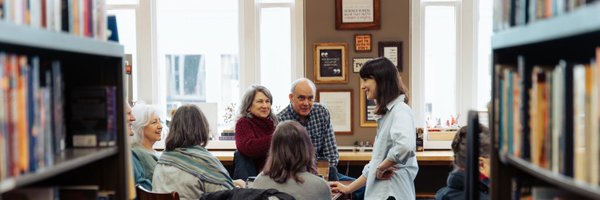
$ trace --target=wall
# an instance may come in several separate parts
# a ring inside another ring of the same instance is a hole
[[[364,128],[360,127],[359,101],[360,83],[360,76],[352,71],[352,58],[357,57],[377,57],[378,53],[378,41],[402,41],[402,62],[404,69],[401,75],[406,86],[410,89],[410,68],[409,64],[410,54],[410,40],[409,36],[410,30],[410,9],[409,0],[381,0],[381,29],[377,30],[335,30],[335,0],[324,1],[318,0],[306,0],[304,5],[305,19],[305,74],[307,78],[314,80],[314,58],[313,54],[315,43],[333,42],[343,42],[348,44],[349,83],[345,84],[317,84],[318,90],[343,89],[353,89],[353,112],[352,123],[353,135],[336,135],[338,145],[351,145],[358,140],[362,141],[366,140],[373,141],[376,133],[376,128]],[[372,34],[372,51],[365,53],[358,53],[354,51],[354,34]]]

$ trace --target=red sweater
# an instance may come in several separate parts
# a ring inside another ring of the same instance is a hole
[[[249,118],[245,117],[239,119],[236,124],[235,134],[236,144],[237,149],[243,154],[254,160],[257,170],[261,171],[266,161],[266,160],[270,145],[272,136],[275,128],[274,123],[270,118],[263,118],[257,117]]]

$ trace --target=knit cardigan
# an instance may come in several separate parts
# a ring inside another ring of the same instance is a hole
[[[255,117],[244,117],[239,119],[236,124],[235,134],[236,146],[239,152],[253,160],[254,160],[257,170],[261,171],[265,163],[270,146],[271,140],[275,127],[274,121],[269,118],[262,118],[254,116]]]

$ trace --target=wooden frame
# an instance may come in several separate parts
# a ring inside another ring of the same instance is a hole
[[[348,83],[348,58],[347,43],[315,43],[314,48],[314,69],[315,83]]]
[[[351,30],[355,29],[372,30],[376,30],[380,29],[381,25],[381,0],[335,0],[336,12],[336,30]]]
[[[360,127],[377,127],[377,122],[375,118],[374,120],[375,114],[375,101],[373,100],[367,100],[366,98],[366,94],[361,88],[359,100],[360,98],[360,105],[359,109],[360,115]],[[360,79],[361,83],[360,82],[359,87],[362,87],[362,79]]]
[[[353,58],[353,72],[358,73],[362,67],[366,62],[371,60],[375,58],[367,57],[356,57],[358,58]]]
[[[397,68],[399,72],[403,72],[403,68],[402,63],[403,63],[402,54],[402,42],[400,41],[382,41],[378,43],[378,50],[379,48],[378,55],[381,57],[385,57],[392,61]]]
[[[371,52],[372,50],[372,35],[370,34],[357,34],[354,36],[355,52]]]
[[[317,100],[330,111],[330,118],[336,135],[343,134],[352,134],[353,104],[353,93],[352,89],[343,89],[339,90],[318,90]]]

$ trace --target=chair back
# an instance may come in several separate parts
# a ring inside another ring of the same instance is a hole
[[[136,188],[137,196],[139,200],[178,200],[180,199],[178,193],[174,191],[169,193],[161,193],[149,191],[141,185],[137,185]]]

